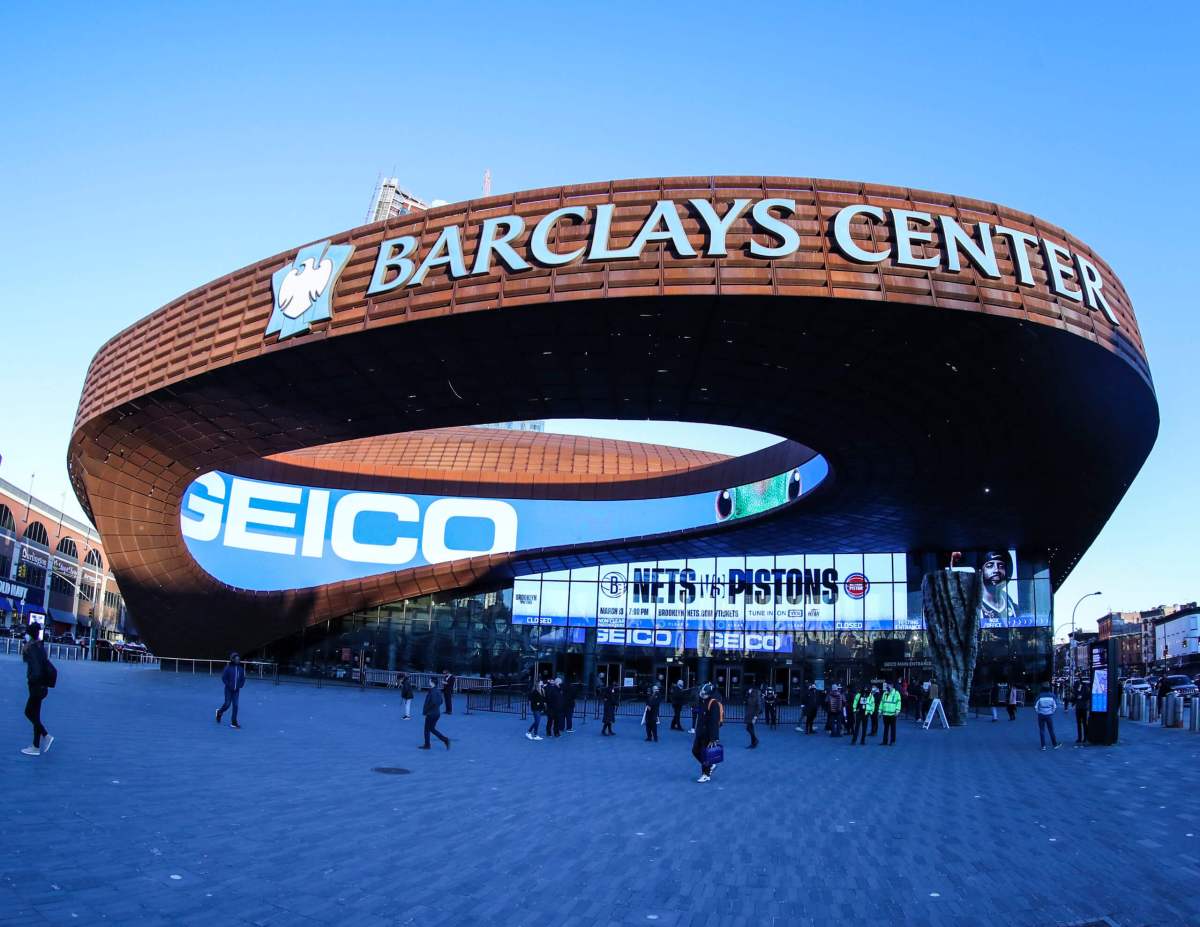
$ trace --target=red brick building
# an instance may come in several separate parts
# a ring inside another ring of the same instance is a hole
[[[127,630],[124,602],[95,528],[70,516],[7,481],[0,479],[0,625],[11,627],[28,625],[31,616],[43,615],[45,626],[54,633],[70,632],[77,637],[121,639]]]

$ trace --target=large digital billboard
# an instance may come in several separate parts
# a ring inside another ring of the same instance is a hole
[[[899,553],[813,554],[709,558],[629,563],[552,572],[518,578],[514,582],[512,622],[522,624],[595,628],[598,644],[670,647],[675,649],[792,651],[794,634],[818,631],[874,631],[923,628],[920,616],[909,619],[906,554]]]
[[[461,497],[344,490],[261,481],[214,471],[195,479],[181,499],[180,528],[190,554],[209,575],[230,586],[259,592],[305,588],[464,558],[647,536],[733,521],[793,503],[815,489],[829,475],[826,461],[818,455],[798,467],[763,480],[718,491],[660,498],[594,501]],[[560,607],[565,616],[568,603],[564,597]]]

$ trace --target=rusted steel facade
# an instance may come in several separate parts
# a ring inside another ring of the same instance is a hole
[[[1130,297],[1106,262],[1068,233],[1027,213],[964,197],[860,183],[779,177],[686,177],[620,181],[535,190],[445,206],[330,236],[355,248],[333,290],[330,318],[285,341],[264,333],[275,302],[271,279],[296,251],[274,256],[186,294],[117,335],[100,349],[87,374],[67,461],[79,500],[95,520],[133,616],[160,652],[200,653],[261,644],[315,621],[419,593],[485,586],[524,570],[702,549],[755,552],[818,544],[825,549],[939,550],[998,543],[1043,551],[1059,584],[1113,511],[1154,443],[1159,412]],[[721,488],[779,472],[811,448],[827,458],[830,484],[809,501],[734,525],[600,546],[474,558],[320,587],[254,594],[222,586],[191,560],[180,533],[180,497],[197,474],[214,469],[268,479],[296,477],[348,488],[550,499],[651,498]],[[448,266],[432,267],[420,284],[368,294],[382,243],[413,235],[417,261],[451,225],[462,228],[463,262],[472,268],[482,222],[519,215],[525,228],[511,246],[525,256],[536,224],[554,210],[579,206],[583,215],[553,224],[546,244],[558,255],[590,247],[600,206],[613,206],[607,239],[614,249],[630,243],[662,200],[676,200],[692,257],[668,241],[650,241],[636,257],[514,269],[497,260],[483,274],[453,277]],[[953,271],[938,227],[911,248],[915,258],[942,256],[935,267],[903,266],[891,224],[859,215],[848,230],[863,250],[890,256],[868,264],[846,258],[831,228],[840,210],[853,204],[950,216],[970,233],[986,222],[1050,242],[1096,268],[1112,317],[1054,291],[1047,250],[1026,249],[1024,270],[1012,239],[995,238],[996,278],[964,258]],[[460,428],[482,422],[551,417],[650,418],[740,425],[780,435],[781,444],[741,459],[624,442]],[[778,246],[780,237],[743,216],[729,225],[724,255],[710,256],[711,236],[687,201],[701,198],[721,212],[737,198],[791,200],[795,209],[774,212],[799,238],[792,253],[764,259],[749,248]]]

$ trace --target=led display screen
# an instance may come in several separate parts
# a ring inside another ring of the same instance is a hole
[[[180,524],[186,547],[199,565],[217,580],[238,588],[265,591],[312,587],[410,568],[480,556],[648,536],[729,522],[795,502],[816,488],[828,476],[828,464],[819,455],[796,468],[767,479],[719,491],[650,499],[606,500],[495,499],[342,490],[262,481],[216,472],[205,473],[190,484],[181,501]],[[570,593],[565,587],[540,591],[551,624],[590,626],[600,618],[583,596],[577,600],[572,623]],[[631,613],[624,606],[621,615],[641,622],[632,626],[653,627],[655,608],[636,603]]]

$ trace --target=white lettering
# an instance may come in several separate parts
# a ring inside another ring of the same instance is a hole
[[[936,268],[940,261],[936,255],[917,259],[912,250],[913,243],[924,244],[932,242],[932,232],[916,231],[908,224],[913,221],[932,226],[933,222],[930,213],[900,209],[892,209],[891,214],[897,254],[896,265],[926,268]]]
[[[448,274],[452,278],[467,276],[466,274],[459,228],[456,224],[444,228],[415,273],[412,277],[409,285],[416,286],[422,283],[428,271],[434,267],[449,266]]]
[[[268,553],[294,555],[296,547],[295,538],[272,533],[257,532],[250,529],[251,524],[295,531],[297,513],[255,507],[255,502],[270,502],[298,505],[301,500],[301,491],[299,487],[257,482],[234,478],[230,490],[224,541],[225,546]]]
[[[795,201],[790,199],[770,198],[757,201],[752,210],[752,219],[762,229],[781,238],[780,246],[773,247],[765,246],[752,239],[749,250],[752,255],[769,258],[785,257],[797,251],[800,245],[800,236],[796,229],[780,218],[771,213],[771,209],[778,209],[788,215],[794,215],[796,210]]]
[[[953,217],[939,215],[943,242],[947,257],[947,266],[950,271],[957,272],[961,269],[959,250],[961,248],[973,265],[988,278],[997,279],[1001,277],[996,258],[990,224],[982,221],[977,224],[980,238],[978,245]]]
[[[499,500],[451,498],[441,498],[430,504],[425,514],[422,536],[422,554],[430,564],[452,561],[467,556],[484,556],[497,553],[510,552],[516,549],[518,519],[516,511],[509,503]],[[448,522],[454,518],[484,519],[491,522],[493,527],[492,545],[487,550],[460,550],[449,547],[445,538]]]
[[[355,562],[397,565],[409,562],[417,554],[417,538],[398,537],[390,544],[363,543],[355,540],[354,531],[356,520],[361,513],[370,512],[391,515],[400,523],[417,523],[420,519],[419,505],[408,496],[360,492],[353,492],[341,497],[335,505],[331,538],[331,546],[334,553],[342,559]]]
[[[887,259],[891,253],[890,248],[879,251],[867,251],[854,242],[851,233],[851,224],[854,218],[859,215],[870,216],[881,222],[885,220],[885,215],[882,209],[868,204],[857,204],[842,208],[835,217],[833,227],[835,244],[845,257],[859,263],[878,263]]]

